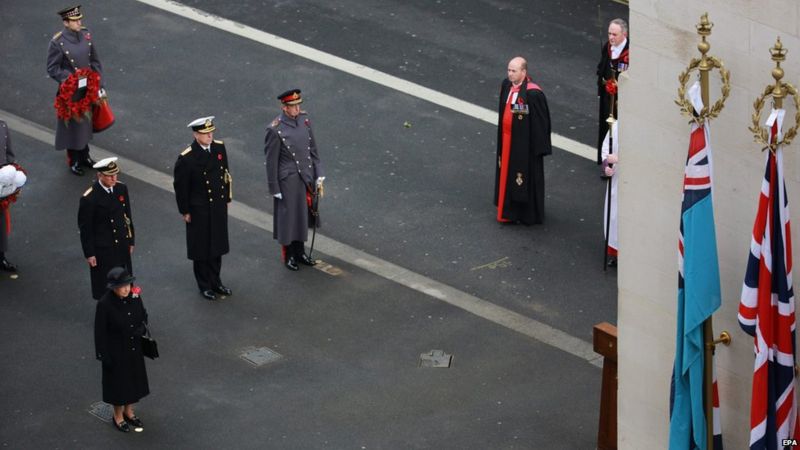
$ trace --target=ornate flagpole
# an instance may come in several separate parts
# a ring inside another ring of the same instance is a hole
[[[721,60],[707,54],[710,49],[710,44],[706,39],[711,33],[713,23],[708,20],[708,14],[704,13],[695,28],[702,40],[696,45],[701,54],[700,58],[693,58],[687,68],[679,77],[681,84],[679,88],[679,100],[675,102],[681,107],[681,111],[699,125],[704,125],[706,121],[717,117],[722,109],[730,91],[729,72],[724,68]],[[713,356],[716,345],[722,343],[729,346],[731,338],[727,331],[723,331],[718,339],[714,339],[712,316],[705,320],[703,327],[704,344],[704,384],[703,395],[706,425],[707,450],[713,450]],[[703,105],[702,111],[695,111],[690,101],[685,97],[686,87],[690,72],[696,69],[699,73],[701,94]],[[719,70],[722,82],[721,92],[722,96],[712,107],[710,103],[709,74],[715,68]]]

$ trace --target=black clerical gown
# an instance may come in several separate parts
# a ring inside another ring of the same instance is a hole
[[[497,207],[497,219],[501,222],[542,223],[544,219],[544,172],[543,157],[552,153],[550,115],[545,95],[540,88],[528,79],[520,87],[515,89],[507,78],[502,84],[499,99],[498,118],[497,157],[494,202]]]

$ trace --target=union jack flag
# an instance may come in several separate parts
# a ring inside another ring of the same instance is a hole
[[[714,406],[713,423],[713,449],[708,448],[706,435],[707,425],[704,408],[704,340],[703,325],[721,305],[721,294],[714,222],[713,216],[711,150],[708,126],[693,124],[685,170],[679,244],[679,262],[676,352],[671,386],[670,407],[670,427],[669,450],[722,450],[721,430],[719,424],[719,400],[716,381],[714,377],[712,397]],[[699,88],[696,84],[689,92],[697,111],[702,108],[699,96]]]
[[[755,450],[784,448],[781,440],[799,437],[795,383],[795,306],[792,283],[792,252],[788,201],[784,178],[782,151],[779,146],[775,152],[767,151],[765,176],[762,184],[739,308],[738,320],[743,330],[754,337],[755,362],[752,387],[750,449]],[[784,110],[773,110],[767,123],[771,128],[770,139],[773,143],[780,133]]]

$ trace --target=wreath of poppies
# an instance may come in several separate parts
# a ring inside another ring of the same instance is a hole
[[[74,120],[79,121],[84,117],[91,118],[92,107],[100,101],[98,93],[100,82],[100,74],[91,69],[87,68],[82,68],[73,73],[60,85],[58,94],[56,97],[54,105],[58,118],[65,121]],[[73,97],[78,88],[79,79],[84,78],[87,80],[86,93],[80,100],[73,101]]]

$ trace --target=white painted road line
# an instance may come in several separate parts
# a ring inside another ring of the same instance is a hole
[[[497,112],[394,76],[336,56],[224,18],[169,0],[136,0],[136,1],[211,27],[269,46],[378,84],[495,125],[498,119]],[[596,148],[554,133],[551,136],[553,146],[568,152],[594,161],[596,157]]]
[[[485,319],[583,359],[598,367],[602,366],[601,357],[594,352],[591,344],[548,325],[489,302],[384,260],[317,233],[315,245],[319,251],[379,276],[447,303]],[[173,194],[172,176],[123,157],[96,146],[92,146],[92,153],[97,160],[116,155],[125,175],[139,180]],[[51,130],[0,109],[0,119],[5,120],[9,128],[16,132],[51,146],[55,139],[55,133]],[[248,224],[272,233],[272,215],[237,201],[232,201],[229,210],[229,215]]]

